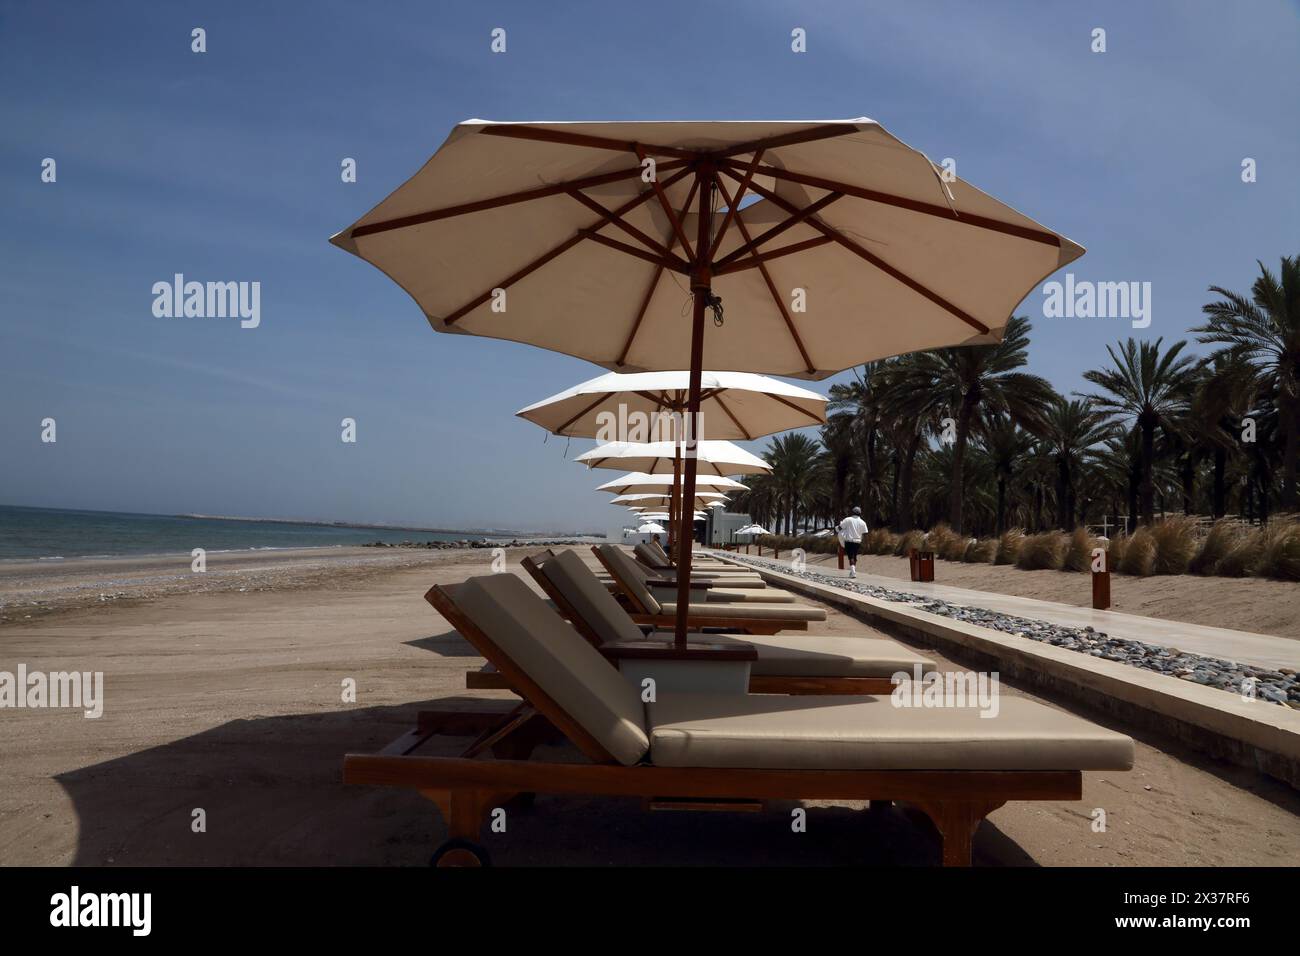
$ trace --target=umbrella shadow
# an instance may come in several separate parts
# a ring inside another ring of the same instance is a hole
[[[416,711],[436,702],[412,704],[235,720],[195,735],[56,776],[73,804],[79,828],[73,866],[248,866],[423,865],[446,836],[446,825],[432,804],[410,789],[346,786],[341,781],[342,755],[377,751],[411,727]],[[646,813],[638,800],[540,795],[531,806],[507,808],[506,833],[484,832],[482,839],[498,865],[891,865],[935,865],[940,857],[934,836],[897,809],[875,814],[845,806],[807,806],[805,833],[793,826],[798,801],[772,801],[759,813]],[[1032,859],[988,821],[976,836],[976,863],[1032,866]],[[469,743],[467,738],[433,738],[420,753],[454,756]],[[540,748],[542,759],[581,759],[573,749]],[[472,697],[437,700],[440,707]]]

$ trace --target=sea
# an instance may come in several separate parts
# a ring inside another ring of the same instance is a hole
[[[55,560],[71,558],[187,553],[198,547],[210,553],[314,547],[353,546],[374,542],[397,543],[404,541],[508,540],[525,536],[502,531],[437,531],[391,527],[363,527],[340,524],[319,524],[290,521],[145,514],[39,508],[0,505],[0,561],[27,560]]]

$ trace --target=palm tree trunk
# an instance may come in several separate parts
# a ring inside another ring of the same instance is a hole
[[[1060,529],[1066,531],[1070,530],[1068,509],[1068,465],[1065,457],[1061,455],[1058,459],[1057,476],[1057,522]]]
[[[950,494],[950,524],[956,533],[962,533],[962,516],[965,492],[963,479],[964,459],[971,418],[975,409],[975,400],[972,393],[968,393],[963,400],[958,419],[953,454],[952,486]]]
[[[899,515],[899,532],[905,532],[912,529],[913,517],[913,484],[915,460],[920,444],[920,437],[919,433],[912,436],[905,454]]]
[[[1222,518],[1226,513],[1226,493],[1225,482],[1226,460],[1227,454],[1224,448],[1216,448],[1214,452],[1213,495],[1212,511],[1215,519]]]
[[[1300,402],[1293,400],[1285,402],[1282,414],[1284,429],[1284,468],[1282,498],[1282,508],[1286,511],[1295,511],[1297,503],[1297,445],[1300,438]]]
[[[1141,518],[1144,523],[1149,525],[1153,522],[1154,508],[1153,459],[1154,451],[1154,426],[1141,424],[1141,479],[1140,490]]]
[[[1005,498],[1006,480],[1003,476],[999,475],[997,481],[997,500],[996,523],[996,533],[999,537],[1005,530]]]

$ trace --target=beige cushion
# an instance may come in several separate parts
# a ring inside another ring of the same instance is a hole
[[[660,557],[645,543],[638,543],[633,550],[638,560],[653,569],[669,564]]]
[[[600,554],[607,562],[617,581],[637,603],[646,609],[646,613],[655,614],[660,613],[660,606],[658,601],[645,584],[645,576],[634,560],[617,546],[607,544],[597,546]]]
[[[658,766],[809,770],[1127,770],[1133,765],[1132,739],[1034,701],[1001,695],[996,717],[982,718],[977,708],[896,708],[889,697],[793,697],[760,695],[667,694],[648,706],[652,762]]]
[[[715,586],[705,591],[692,591],[690,604],[717,603],[781,604],[794,603],[794,595],[774,589],[752,590],[730,589],[726,587]],[[676,586],[669,587],[651,587],[651,591],[659,601],[675,601],[677,596]]]
[[[577,553],[570,550],[551,557],[542,564],[542,573],[572,606],[575,612],[596,633],[603,643],[615,643],[621,641],[638,641],[643,639],[643,632],[632,620],[605,586],[599,581]]]
[[[713,604],[701,603],[691,605],[692,611],[697,614],[724,617],[740,621],[826,621],[826,611],[821,608],[795,604]],[[671,602],[659,603],[659,615],[673,616],[676,612],[676,602]]]
[[[899,643],[883,638],[848,637],[799,633],[795,636],[772,635],[688,634],[687,641],[723,644],[735,643],[751,645],[756,649],[759,658],[750,665],[753,675],[784,677],[866,677],[887,678],[900,671],[912,675],[916,666],[924,674],[937,669],[934,662],[915,653]],[[644,639],[670,642],[674,640],[673,631],[657,630]]]
[[[646,544],[646,548],[656,560],[651,562],[652,564],[656,563],[662,565],[669,566],[673,563],[666,551],[658,542],[652,540]]]
[[[637,764],[648,750],[643,707],[636,689],[532,590],[513,574],[494,574],[469,579],[456,593],[456,605],[475,625],[622,765]]]

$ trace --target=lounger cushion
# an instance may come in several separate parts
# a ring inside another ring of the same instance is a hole
[[[639,641],[644,639],[643,633],[619,604],[603,583],[599,581],[577,553],[569,550],[548,558],[542,566],[542,573],[572,606],[574,610],[605,644],[623,641]]]
[[[520,668],[571,717],[586,730],[619,762],[627,766],[639,762],[648,749],[643,706],[636,689],[532,590],[513,574],[493,574],[468,579],[456,594],[456,605]]]
[[[917,666],[923,674],[937,669],[934,662],[889,639],[799,633],[795,636],[730,635],[729,634],[688,634],[688,640],[717,644],[737,643],[751,645],[757,650],[758,659],[751,664],[751,674],[763,676],[796,677],[866,677],[887,678],[901,671],[911,675]],[[657,630],[644,639],[671,642],[675,639],[671,630]]]
[[[787,604],[794,603],[795,599],[793,595],[776,589],[750,590],[732,589],[725,585],[716,585],[706,590],[691,591],[691,604],[714,603],[777,604]],[[677,592],[675,587],[651,587],[651,592],[660,602],[676,600]]]
[[[662,694],[659,701],[648,705],[652,762],[658,766],[809,770],[1128,770],[1133,763],[1133,742],[1127,737],[1034,701],[1000,695],[998,715],[984,719],[977,708],[896,708],[889,697],[790,697],[765,695]]]
[[[827,616],[826,611],[821,608],[795,604],[709,604],[702,603],[691,605],[693,613],[715,617],[724,617],[737,620],[770,621],[825,621]],[[659,615],[672,616],[676,614],[676,602],[660,603]]]
[[[644,582],[646,577],[633,559],[619,548],[613,545],[606,544],[597,546],[598,552],[609,565],[613,573],[635,602],[646,609],[646,613],[655,614],[661,613],[659,603]]]

